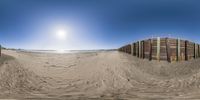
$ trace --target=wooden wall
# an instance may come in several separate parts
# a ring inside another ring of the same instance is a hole
[[[2,55],[1,52],[1,44],[0,47],[0,57]]]
[[[126,45],[120,48],[119,47],[119,51],[125,52],[130,54],[139,58],[152,60],[165,60],[170,62],[177,61],[181,61],[188,60],[200,57],[200,45],[186,40],[177,39],[169,38],[161,38],[157,37],[159,38],[155,38],[139,41],[135,42],[131,44]]]

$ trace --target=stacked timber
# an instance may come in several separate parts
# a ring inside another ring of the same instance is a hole
[[[135,42],[124,46],[118,49],[121,51],[127,53],[128,53],[139,58],[153,60],[151,59],[160,61],[161,60],[165,60],[170,62],[177,61],[183,61],[193,59],[200,58],[200,45],[196,43],[185,40],[170,38],[162,38],[158,37],[156,38],[148,39],[140,41]]]

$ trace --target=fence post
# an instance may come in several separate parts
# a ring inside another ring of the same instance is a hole
[[[139,40],[136,44],[137,50],[136,49],[137,53],[136,54],[139,59]]]
[[[136,43],[133,43],[133,55],[136,56]]]
[[[170,50],[169,39],[167,37],[165,41],[166,45],[166,49],[167,61],[170,62],[171,62],[170,58],[171,54],[170,56]]]
[[[198,57],[200,57],[200,45],[198,43]]]
[[[196,42],[195,46],[196,48],[196,58],[198,58],[198,44]]]
[[[138,46],[139,50],[139,58],[141,58],[141,42],[139,40],[139,48]]]
[[[198,57],[200,57],[200,49],[199,51],[200,47],[199,49],[199,43],[198,45]]]
[[[178,38],[177,41],[177,61],[180,61],[180,38]]]
[[[152,41],[153,40],[149,39],[149,59],[151,62],[152,58]]]
[[[1,44],[0,46],[0,58],[1,56]]]
[[[142,54],[143,56],[143,60],[145,57],[145,41],[143,40],[142,44],[143,48]]]
[[[160,37],[157,37],[157,60],[161,61],[160,60]]]
[[[125,47],[125,51],[127,54],[128,49],[127,48],[127,44]]]
[[[188,60],[188,41],[186,39],[185,44],[185,60]]]
[[[132,56],[134,51],[133,47],[133,43],[131,43],[131,54]]]
[[[196,50],[196,43],[194,43],[194,58],[196,58],[196,53],[197,55]]]

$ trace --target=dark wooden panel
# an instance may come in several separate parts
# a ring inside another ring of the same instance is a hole
[[[151,47],[150,41],[151,40],[144,40],[144,58],[150,59],[150,47],[151,49],[150,45]]]
[[[161,38],[160,41],[160,60],[167,60],[167,54],[166,51],[167,53],[166,48],[166,38]]]
[[[157,59],[157,39],[155,38],[153,39],[152,40],[152,59]]]
[[[188,42],[187,46],[186,50],[187,48],[187,55],[188,53],[187,57],[188,55],[188,60],[191,59],[195,58],[194,57],[194,43],[192,42]]]
[[[184,40],[180,40],[180,55],[179,60],[181,61],[185,60],[185,41]]]
[[[198,57],[200,57],[200,45],[198,43]]]
[[[139,42],[136,42],[136,56],[139,57]]]
[[[138,42],[134,43],[135,49],[134,47],[135,51],[134,49],[134,55],[137,56],[137,43]]]
[[[170,61],[177,61],[177,39],[169,39],[169,43],[170,57]]]

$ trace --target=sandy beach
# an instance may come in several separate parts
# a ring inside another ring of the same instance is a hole
[[[116,51],[88,52],[90,53],[68,53],[64,54],[52,53],[40,53],[22,52],[11,50],[2,50],[3,55],[0,59],[0,99],[24,99],[45,100],[49,99],[54,100],[68,100],[79,99],[86,100],[90,99],[115,100],[159,100],[199,100],[200,98],[200,59],[178,62],[180,63],[173,63],[153,61],[149,61],[145,59],[139,59],[128,54]]]

